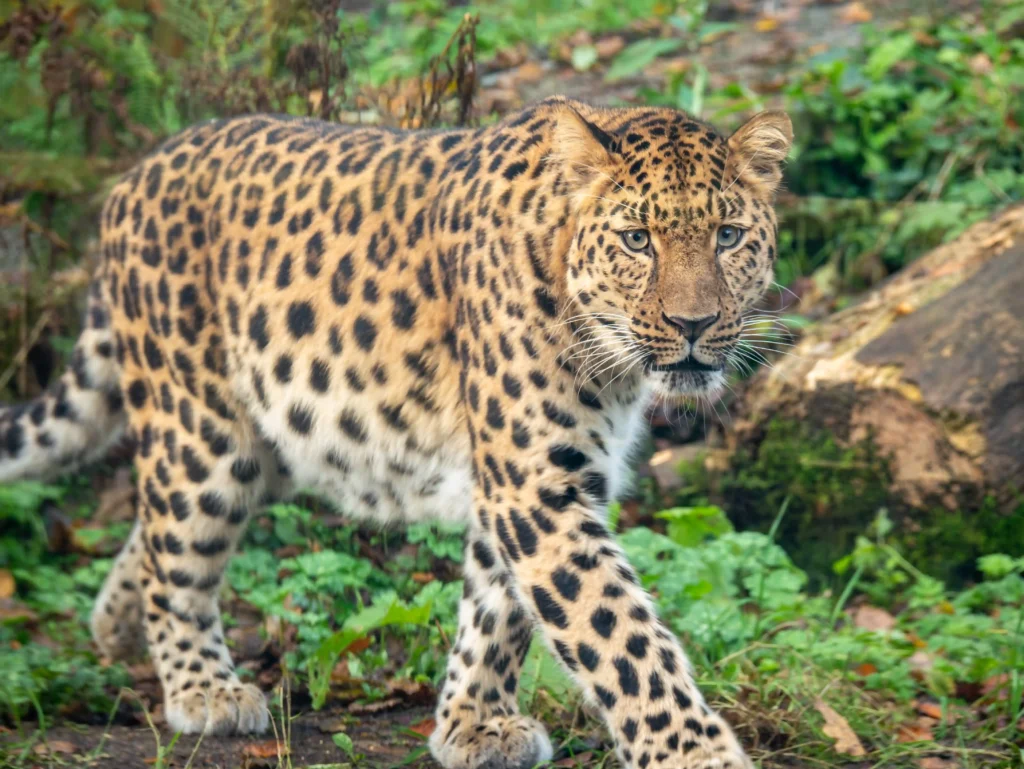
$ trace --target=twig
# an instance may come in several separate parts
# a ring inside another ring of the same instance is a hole
[[[40,316],[32,330],[24,340],[11,362],[0,376],[0,392],[3,392],[9,382],[25,362],[30,350],[38,340],[50,319],[52,311],[47,309]]]
[[[955,149],[948,154],[932,186],[929,196],[929,201],[934,202],[939,198],[953,170],[957,164],[961,150],[966,155],[974,148],[969,145],[965,150]]]

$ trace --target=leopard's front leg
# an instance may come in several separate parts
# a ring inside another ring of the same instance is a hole
[[[467,538],[463,570],[464,590],[459,612],[459,626],[437,705],[436,727],[430,738],[431,751],[446,769],[528,769],[551,758],[552,750],[546,731],[539,722],[519,713],[517,693],[522,664],[531,644],[534,618],[519,602],[513,590],[511,574],[487,539],[473,525]]]
[[[655,616],[649,596],[639,584],[634,571],[571,478],[547,476],[544,486],[498,504],[480,501],[481,514],[489,518],[495,546],[510,565],[517,592],[538,617],[548,643],[592,701],[601,709],[624,765],[628,767],[671,767],[675,769],[738,769],[751,766],[726,722],[707,707],[693,680],[688,659],[677,640]]]
[[[656,618],[650,598],[604,524],[601,467],[602,444],[591,430],[569,429],[570,419],[521,431],[519,445],[529,432],[529,450],[500,449],[494,426],[501,424],[492,412],[489,425],[481,424],[477,434],[475,510],[479,526],[511,573],[513,587],[523,606],[535,615],[547,641],[585,693],[602,712],[626,768],[666,767],[672,769],[744,769],[752,766],[726,722],[706,705],[694,682],[689,662],[676,637]]]

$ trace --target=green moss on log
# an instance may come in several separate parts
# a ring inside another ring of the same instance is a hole
[[[1000,552],[1016,556],[1024,555],[1024,496],[1012,513],[1001,512],[990,499],[972,509],[950,510],[939,507],[911,510],[890,492],[892,478],[885,458],[878,453],[869,439],[853,445],[841,445],[826,431],[805,423],[776,419],[768,423],[760,439],[733,454],[727,471],[710,474],[699,462],[680,468],[687,482],[680,503],[687,504],[706,499],[721,505],[738,529],[768,531],[782,509],[786,509],[777,533],[778,541],[819,586],[836,583],[833,563],[853,550],[857,535],[862,535],[883,507],[896,525],[890,538],[904,556],[922,572],[956,585],[976,577],[975,560],[985,554]]]

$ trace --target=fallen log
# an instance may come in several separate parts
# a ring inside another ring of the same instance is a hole
[[[727,434],[727,451],[707,463],[731,516],[739,525],[765,528],[785,500],[801,503],[790,510],[784,531],[798,548],[815,547],[818,568],[847,551],[880,508],[886,509],[907,552],[946,575],[969,572],[974,556],[988,551],[1024,555],[1024,309],[1024,206],[1015,204],[912,263],[857,302],[809,328],[794,350],[754,377],[742,393],[735,428]]]

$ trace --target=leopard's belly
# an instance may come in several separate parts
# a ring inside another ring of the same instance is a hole
[[[441,519],[451,522],[468,522],[472,506],[472,477],[469,439],[465,430],[459,428],[457,414],[447,409],[427,420],[419,419],[415,429],[395,429],[402,415],[382,416],[377,399],[370,395],[350,396],[341,401],[328,401],[320,408],[332,412],[314,420],[311,435],[298,437],[289,423],[287,402],[276,404],[257,417],[257,424],[267,443],[274,447],[284,474],[283,487],[275,490],[278,497],[306,491],[328,501],[349,516],[381,524],[406,523]]]

